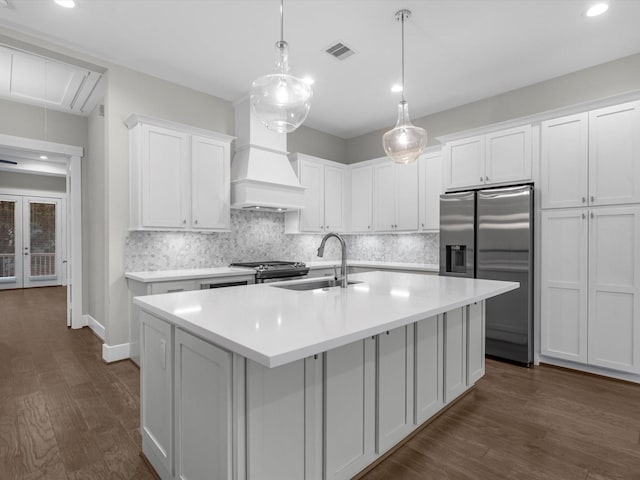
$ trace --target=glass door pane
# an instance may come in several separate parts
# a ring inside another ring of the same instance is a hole
[[[21,250],[22,244],[21,209],[22,205],[21,198],[12,196],[2,195],[0,198],[0,289],[15,288],[22,288],[22,254]]]
[[[26,240],[24,246],[25,287],[57,285],[61,283],[59,272],[59,263],[60,251],[58,244],[60,233],[59,217],[60,213],[60,201],[53,199],[42,199],[28,198],[28,203],[24,205],[25,213],[25,232]]]

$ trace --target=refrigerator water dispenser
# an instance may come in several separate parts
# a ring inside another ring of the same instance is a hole
[[[467,273],[466,252],[466,245],[446,245],[446,272],[459,273]]]

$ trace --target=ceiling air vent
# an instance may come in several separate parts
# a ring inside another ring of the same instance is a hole
[[[326,52],[335,58],[339,60],[343,60],[351,56],[356,53],[355,51],[348,46],[342,42],[336,42],[329,47],[325,49]]]

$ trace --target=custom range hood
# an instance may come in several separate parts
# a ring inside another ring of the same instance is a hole
[[[231,167],[231,208],[264,211],[290,211],[304,208],[304,188],[300,183],[289,161],[286,150],[286,134],[280,134],[269,130],[261,124],[252,112],[248,96],[235,103],[235,152]]]

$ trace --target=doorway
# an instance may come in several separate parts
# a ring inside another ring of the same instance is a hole
[[[0,195],[0,289],[26,288],[61,285],[66,283],[65,269],[61,267],[66,261],[65,256],[64,227],[65,223],[63,203],[63,198],[8,195]]]

